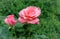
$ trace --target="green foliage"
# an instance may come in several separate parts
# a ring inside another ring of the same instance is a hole
[[[60,39],[60,12],[59,12],[59,9],[56,8],[58,8],[56,4],[60,5],[58,3],[56,3],[57,0],[0,0],[0,39],[26,39],[26,35],[27,35],[27,39]],[[19,11],[29,6],[36,6],[41,8],[41,14],[39,18],[40,19],[40,24],[39,25],[30,25],[28,24],[28,26],[27,25],[23,26],[23,24],[18,23],[15,25],[15,27],[14,27],[16,30],[14,31],[13,29],[11,33],[8,28],[9,28],[9,25],[7,25],[4,23],[4,21],[3,21],[6,16],[10,14],[14,14],[16,18],[17,17],[18,18],[18,13],[19,13]],[[29,32],[31,33],[31,32],[34,33],[31,35],[31,37],[29,37],[30,36],[29,34]],[[29,28],[29,31],[28,31],[28,28]],[[29,27],[27,28],[27,27]],[[15,31],[17,31],[15,32]],[[18,36],[16,37],[16,36]],[[26,29],[27,28],[27,29]],[[28,31],[28,32],[27,32]],[[16,35],[16,36],[15,36]],[[19,37],[19,38],[18,38]]]

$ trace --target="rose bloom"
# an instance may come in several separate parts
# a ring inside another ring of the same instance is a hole
[[[16,24],[16,20],[14,19],[14,15],[12,14],[13,15],[8,15],[7,18],[6,17],[4,21],[7,25],[8,23],[11,27],[12,26]]]
[[[39,24],[39,19],[37,18],[41,13],[41,11],[39,7],[31,6],[28,7],[24,9],[19,12],[19,17],[18,21],[21,23],[26,23],[35,24]]]

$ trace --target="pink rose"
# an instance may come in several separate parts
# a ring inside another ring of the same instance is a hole
[[[18,18],[19,22],[24,23],[37,24],[39,24],[39,19],[37,18],[41,13],[41,11],[39,7],[30,6],[24,9],[19,12],[19,20]]]
[[[4,21],[5,23],[10,25],[11,26],[15,25],[16,24],[16,20],[14,19],[14,15],[8,15],[6,19]]]

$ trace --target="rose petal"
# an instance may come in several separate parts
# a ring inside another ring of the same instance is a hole
[[[35,20],[27,21],[27,23],[34,24],[39,24],[39,19],[37,18],[33,19]]]
[[[24,18],[19,17],[18,21],[21,23],[25,23],[27,21],[23,19]]]

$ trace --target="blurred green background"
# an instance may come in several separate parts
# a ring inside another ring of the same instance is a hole
[[[36,34],[33,34],[35,35],[30,38],[29,37],[26,39],[60,39],[60,0],[0,0],[0,39],[25,39],[25,37],[20,36],[19,38],[13,37],[12,36],[8,29],[9,26],[4,23],[4,19],[5,19],[7,15],[12,14],[14,14],[16,19],[17,17],[18,19],[18,15],[19,11],[29,6],[34,6],[42,8],[41,9],[41,14],[39,18],[40,20],[40,24],[38,25],[32,25],[31,29],[29,29],[33,31],[36,30],[36,33],[35,31]],[[21,25],[20,26],[23,24],[17,24],[17,26]],[[38,26],[39,26],[39,27],[38,28]]]

